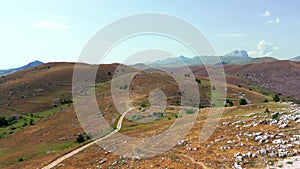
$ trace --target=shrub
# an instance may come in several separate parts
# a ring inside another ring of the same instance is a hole
[[[279,96],[278,95],[277,93],[273,98],[274,103],[275,102],[279,102],[280,100]]]
[[[128,119],[130,120],[128,121],[137,121],[143,119],[145,116],[138,114],[134,115]]]
[[[33,119],[31,117],[29,123],[30,125],[34,125],[35,124]]]
[[[12,116],[7,119],[9,120],[7,120],[9,125],[11,125],[17,122],[18,119],[14,116]]]
[[[18,160],[18,162],[21,162],[25,160],[21,157],[19,157]]]
[[[277,113],[276,113],[272,115],[272,119],[278,119],[279,115],[278,111]]]
[[[201,80],[199,79],[195,79],[195,81],[199,84],[201,84]]]
[[[266,107],[265,113],[270,113],[269,109],[267,108]]]
[[[187,114],[194,114],[196,112],[190,109],[188,109],[184,112]]]
[[[24,122],[22,125],[22,127],[24,127],[28,125],[27,122]]]
[[[0,127],[5,127],[9,125],[9,124],[5,117],[1,116],[0,117]]]
[[[240,103],[239,101],[240,105],[247,105],[248,104],[246,99],[244,98],[240,99]]]
[[[125,91],[128,87],[128,85],[126,83],[123,88]]]
[[[76,142],[79,143],[83,143],[85,140],[83,136],[83,135],[80,134],[76,139]]]
[[[231,107],[235,105],[234,104],[230,99],[226,99],[226,103],[229,105],[225,105],[226,107],[229,106]]]
[[[143,102],[143,103],[140,104],[141,107],[147,107],[147,104]]]
[[[86,137],[86,140],[90,140],[92,137],[92,136],[88,134]]]
[[[270,100],[266,99],[262,102],[266,103],[269,102],[269,101]]]
[[[68,104],[72,104],[73,103],[72,99],[68,98],[64,98],[66,99],[61,99],[61,101],[60,101],[62,105]]]

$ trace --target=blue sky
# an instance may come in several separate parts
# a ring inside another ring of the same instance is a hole
[[[0,44],[1,42],[0,50],[2,58],[0,65],[0,69],[20,66],[34,60],[40,60],[45,62],[54,61],[77,61],[81,51],[89,39],[99,30],[106,25],[114,21],[127,16],[140,13],[150,12],[170,14],[181,18],[194,25],[206,36],[216,49],[217,53],[221,55],[236,49],[244,49],[248,51],[252,57],[271,56],[280,59],[286,59],[300,55],[300,49],[297,45],[300,38],[298,31],[300,28],[300,10],[298,10],[300,2],[289,0],[285,1],[281,0],[254,0],[250,1],[242,0],[231,0],[223,1],[219,0],[205,1],[198,1],[166,0],[162,1],[154,0],[149,1],[131,0],[123,1],[109,0],[105,1],[95,0],[78,0],[74,1],[68,0],[9,0],[11,1],[0,1]],[[176,55],[186,55],[191,58],[190,53],[175,47],[172,52]],[[158,45],[157,40],[153,39],[149,46]],[[121,58],[111,56],[110,61],[117,61]],[[135,49],[130,41],[132,49]]]

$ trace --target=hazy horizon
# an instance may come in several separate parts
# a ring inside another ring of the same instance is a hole
[[[164,13],[178,17],[192,24],[204,34],[214,47],[218,55],[223,55],[234,50],[248,50],[250,57],[273,57],[280,60],[286,60],[300,55],[300,49],[295,46],[300,36],[298,32],[300,25],[298,17],[300,13],[298,8],[300,2],[266,1],[257,0],[246,2],[235,0],[223,2],[221,6],[219,1],[204,1],[200,2],[188,1],[159,1],[143,2],[135,0],[123,2],[111,1],[79,1],[75,3],[72,1],[45,0],[42,4],[35,0],[23,1],[12,0],[1,2],[1,22],[0,26],[1,42],[1,55],[4,58],[0,65],[0,69],[4,69],[22,66],[35,60],[39,60],[45,62],[63,61],[70,62],[76,62],[82,50],[91,37],[99,30],[112,22],[124,17],[140,13]],[[122,46],[118,47],[119,50],[112,54],[106,62],[120,62],[134,51],[147,48],[164,47],[169,47],[168,50],[177,56],[183,55],[187,57],[194,57],[189,52],[173,43],[168,39],[163,39],[160,37],[146,37],[138,39],[133,39]]]

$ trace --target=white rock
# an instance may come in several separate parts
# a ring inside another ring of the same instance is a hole
[[[282,142],[282,140],[280,139],[275,139],[277,140],[273,140],[272,143],[273,144],[281,144]]]

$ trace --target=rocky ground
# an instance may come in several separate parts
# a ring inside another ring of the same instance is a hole
[[[237,120],[232,122],[223,122],[223,126],[232,126],[236,128],[241,128],[246,132],[236,135],[237,139],[233,140],[228,140],[226,146],[221,146],[220,150],[230,149],[234,146],[239,146],[244,147],[245,150],[250,152],[244,153],[238,152],[234,154],[235,161],[232,168],[238,169],[247,168],[247,164],[250,158],[258,158],[262,159],[267,164],[268,168],[300,168],[299,156],[300,150],[300,133],[298,129],[298,125],[300,122],[300,108],[297,104],[287,103],[285,104],[289,104],[288,108],[282,108],[281,111],[271,112],[267,110],[263,113],[253,113],[245,115],[247,117],[247,120],[238,120],[241,116],[237,116],[235,117]],[[247,132],[247,129],[260,125],[268,125],[273,128],[274,126],[276,130],[271,130],[267,132],[255,131],[257,132]],[[253,140],[257,142],[256,146],[245,146],[243,142],[248,142],[249,140]],[[215,140],[216,142],[221,140]],[[278,163],[276,161],[279,159]]]

